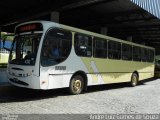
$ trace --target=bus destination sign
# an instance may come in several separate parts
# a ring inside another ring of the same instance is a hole
[[[16,34],[23,33],[24,32],[37,31],[43,31],[43,28],[41,23],[30,23],[32,24],[21,25],[23,26],[18,26],[16,29]]]

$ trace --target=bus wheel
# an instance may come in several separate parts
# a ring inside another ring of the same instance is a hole
[[[131,77],[131,86],[134,87],[138,84],[138,75],[135,73],[133,73]]]
[[[70,93],[74,95],[79,94],[83,91],[84,85],[84,81],[83,77],[79,75],[74,75],[76,76],[73,76],[70,82],[69,91]]]

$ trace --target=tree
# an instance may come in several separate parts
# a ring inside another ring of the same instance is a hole
[[[10,33],[2,32],[1,33],[1,39],[4,40],[4,39],[8,41],[13,41],[14,35]]]

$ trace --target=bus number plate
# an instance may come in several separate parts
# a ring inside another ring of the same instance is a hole
[[[55,66],[55,70],[66,70],[66,66]]]

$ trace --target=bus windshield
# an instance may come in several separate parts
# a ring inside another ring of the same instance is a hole
[[[39,44],[42,34],[38,33],[36,33],[34,34],[22,35],[16,36],[14,40],[12,45],[10,54],[9,61],[10,64],[25,65],[34,65],[35,63],[36,58]]]

